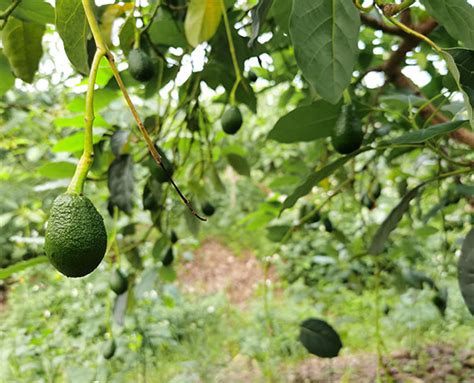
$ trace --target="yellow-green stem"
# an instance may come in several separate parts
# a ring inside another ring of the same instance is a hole
[[[98,47],[94,56],[90,72],[86,97],[84,136],[84,150],[76,169],[75,173],[71,181],[67,190],[70,193],[83,194],[84,185],[87,175],[93,162],[93,123],[95,118],[94,111],[94,92],[98,68],[101,60],[106,51]]]
[[[426,36],[412,29],[406,25],[400,22],[394,17],[388,17],[388,20],[408,34],[415,36],[421,40],[425,41],[427,43],[434,49],[438,52],[441,52],[442,50],[439,46]]]
[[[236,79],[230,94],[229,99],[231,105],[235,104],[235,94],[240,83],[242,79],[242,77],[238,63],[237,57],[233,40],[229,21],[227,15],[224,0],[220,0],[223,16],[224,23],[229,46],[229,50],[231,55],[233,65]]]
[[[97,21],[94,14],[91,0],[81,0],[85,11],[86,17],[95,41],[98,48],[108,60],[110,67],[128,106],[138,126],[140,132],[146,143],[148,150],[157,164],[159,166],[164,170],[170,182],[178,194],[182,201],[194,216],[203,221],[207,220],[201,217],[182,193],[168,172],[168,169],[164,168],[161,157],[141,120],[124,84],[117,67],[113,55],[107,47],[102,35]]]

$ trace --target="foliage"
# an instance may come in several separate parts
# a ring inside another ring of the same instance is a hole
[[[451,295],[444,290],[459,269],[460,288],[472,312],[469,263],[473,218],[473,70],[474,8],[465,1],[378,1],[368,7],[346,0],[201,1],[169,0],[98,5],[91,1],[31,1],[0,1],[1,50],[0,55],[0,195],[0,277],[9,290],[26,289],[21,282],[26,275],[30,284],[40,277],[54,285],[49,302],[57,312],[42,331],[30,317],[25,325],[34,335],[21,328],[16,329],[24,347],[19,353],[32,365],[24,368],[9,352],[10,374],[28,379],[80,375],[79,370],[59,371],[60,365],[85,343],[97,350],[114,339],[117,347],[109,361],[123,376],[148,357],[166,354],[168,349],[181,350],[181,343],[203,342],[221,324],[207,316],[204,303],[186,309],[187,302],[174,285],[184,249],[210,234],[229,240],[229,246],[254,248],[266,271],[273,263],[286,290],[300,289],[309,300],[352,289],[375,300],[376,320],[380,322],[380,303],[396,285],[402,301],[414,290],[426,297],[431,309],[449,318]],[[123,270],[128,284],[112,301],[107,286],[111,275],[93,274],[88,280],[74,282],[58,276],[44,262],[43,246],[49,212],[56,196],[65,192],[84,193],[103,216],[109,237],[102,270]],[[277,337],[268,304],[269,292],[263,286],[264,311],[251,320],[262,321],[261,332],[270,334],[264,342],[239,340],[240,347],[269,371],[265,347],[272,348]],[[309,310],[291,319],[291,328],[281,336],[296,335],[298,324],[316,315],[340,330],[346,346],[349,331],[326,309],[316,313]],[[96,373],[104,361],[76,360],[77,365]],[[52,335],[57,325],[71,341],[62,349]],[[53,348],[49,366],[34,357]],[[334,143],[343,130],[348,146]],[[205,356],[194,348],[195,358],[219,359],[216,355]],[[453,323],[461,323],[468,308],[462,309]],[[25,309],[17,306],[8,323]],[[75,283],[86,293],[77,299]],[[170,321],[167,325],[155,320],[156,316]],[[37,303],[36,314],[46,309]],[[201,222],[200,209],[209,222]],[[229,307],[221,305],[222,316]]]

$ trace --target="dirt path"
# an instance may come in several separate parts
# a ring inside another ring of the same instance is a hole
[[[245,251],[241,256],[235,256],[233,252],[221,243],[213,239],[206,239],[202,244],[198,251],[194,254],[195,258],[191,261],[184,263],[179,273],[179,283],[186,292],[201,294],[213,294],[224,291],[231,303],[241,307],[252,297],[264,279],[264,272],[260,263],[250,251]],[[277,280],[273,271],[270,275],[270,280]]]

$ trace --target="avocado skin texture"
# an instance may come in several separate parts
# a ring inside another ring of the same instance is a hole
[[[111,339],[104,343],[102,354],[103,352],[103,357],[108,360],[109,359],[110,359],[114,356],[116,349],[116,344],[114,339]]]
[[[209,217],[213,215],[215,212],[215,208],[211,203],[207,202],[202,206],[202,210],[205,215]]]
[[[332,135],[332,145],[337,152],[341,154],[349,154],[360,148],[363,141],[364,136],[360,119],[356,115],[354,106],[352,104],[343,106]]]
[[[134,49],[130,51],[128,58],[129,70],[132,77],[138,81],[142,82],[146,82],[152,79],[155,73],[155,67],[149,55],[144,51],[140,49]]]
[[[242,125],[243,121],[242,115],[238,107],[229,107],[224,113],[221,120],[222,127],[225,133],[232,135],[237,133],[240,129]]]
[[[97,268],[104,256],[107,245],[107,234],[102,217],[88,198],[77,194],[68,193],[57,196],[52,206],[45,236],[45,252],[53,266],[60,272],[68,277],[82,277],[90,273]]]
[[[118,295],[120,295],[126,292],[128,288],[128,281],[127,279],[121,271],[120,269],[116,269],[114,273],[112,275],[109,285],[112,291]]]

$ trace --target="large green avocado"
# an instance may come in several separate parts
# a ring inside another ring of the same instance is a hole
[[[142,82],[146,82],[150,80],[154,77],[155,71],[155,67],[150,57],[146,52],[141,49],[134,49],[130,51],[128,58],[129,70],[132,77],[138,81]]]
[[[343,106],[341,113],[336,123],[332,136],[332,143],[335,150],[341,154],[349,154],[360,148],[363,141],[364,136],[360,119],[356,116],[355,109],[351,103]]]
[[[229,107],[224,113],[221,120],[222,127],[225,133],[232,135],[238,132],[242,125],[243,121],[242,115],[238,107]]]
[[[88,198],[78,194],[66,193],[57,197],[53,203],[51,210],[45,237],[45,252],[53,266],[63,274],[69,277],[82,277],[90,273],[97,268],[104,256],[107,245],[107,234],[102,217]]]

